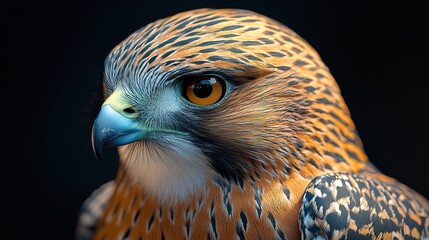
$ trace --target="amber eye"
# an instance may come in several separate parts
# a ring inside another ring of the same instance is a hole
[[[214,76],[199,76],[195,77],[190,77],[184,80],[182,91],[183,96],[188,100],[193,103],[197,105],[207,106],[213,104],[217,102],[224,96],[225,92],[225,82],[221,78]]]

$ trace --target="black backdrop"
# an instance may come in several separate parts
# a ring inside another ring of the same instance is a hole
[[[117,163],[115,151],[111,148],[103,161],[96,161],[90,148],[90,124],[83,111],[97,85],[102,69],[103,60],[112,48],[133,31],[152,21],[181,11],[204,7],[222,8],[227,7],[250,9],[266,15],[286,24],[311,43],[320,54],[338,81],[369,156],[373,163],[383,171],[429,197],[428,162],[428,148],[429,118],[427,114],[429,99],[428,92],[428,8],[421,2],[392,3],[375,5],[369,1],[343,1],[324,3],[325,1],[223,1],[171,1],[158,0],[148,3],[138,1],[71,3],[62,2],[42,3],[37,1],[8,3],[1,6],[2,49],[1,82],[2,130],[1,160],[2,174],[2,214],[1,218],[2,239],[46,236],[45,239],[72,239],[79,206],[94,188],[115,177]]]

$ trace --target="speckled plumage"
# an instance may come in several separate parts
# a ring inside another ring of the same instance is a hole
[[[368,160],[347,108],[333,77],[314,49],[294,32],[276,21],[249,11],[233,9],[215,10],[202,9],[181,13],[152,23],[135,32],[113,49],[106,60],[105,86],[106,98],[120,86],[125,89],[127,100],[140,111],[139,119],[147,124],[183,131],[189,134],[167,142],[173,145],[182,139],[197,149],[202,161],[209,169],[201,184],[179,196],[169,195],[162,200],[156,188],[156,180],[149,190],[149,183],[139,184],[135,174],[137,168],[152,165],[134,154],[144,143],[134,143],[120,148],[121,164],[112,195],[97,201],[104,206],[102,213],[98,214],[86,208],[82,216],[97,215],[96,221],[81,224],[78,236],[100,239],[312,239],[319,236],[331,239],[393,239],[421,239],[429,234],[428,201],[407,187],[379,172]],[[179,104],[175,107],[162,100],[165,92],[184,75],[218,74],[230,84],[224,99],[213,107],[200,108]],[[161,170],[160,182],[169,175],[168,168]],[[166,143],[154,141],[159,149],[166,148]],[[163,160],[162,164],[170,166],[168,161]]]

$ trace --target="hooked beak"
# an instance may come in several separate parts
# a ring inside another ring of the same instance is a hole
[[[137,141],[142,140],[146,132],[144,129],[138,127],[136,123],[133,118],[129,118],[124,116],[118,112],[113,109],[110,104],[107,104],[102,107],[93,125],[91,137],[92,144],[93,150],[95,154],[97,159],[101,159],[102,155],[102,150],[104,146],[119,146],[131,143]]]
[[[188,133],[170,129],[147,127],[140,125],[137,118],[139,114],[128,101],[124,99],[122,89],[118,87],[107,99],[104,103],[94,122],[91,135],[91,138],[93,150],[97,159],[101,159],[102,155],[102,150],[104,146],[120,146],[142,140],[147,139],[151,133],[160,133],[180,135],[185,136],[189,135]]]
[[[101,159],[102,155],[102,150],[104,146],[119,146],[142,140],[148,131],[148,130],[139,126],[136,121],[138,114],[134,109],[123,97],[123,93],[121,88],[118,88],[107,98],[102,107],[94,122],[91,135],[92,147],[97,159]]]

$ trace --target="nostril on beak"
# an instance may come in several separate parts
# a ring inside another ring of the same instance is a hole
[[[132,114],[136,112],[133,108],[130,107],[123,110],[123,111],[128,114]]]
[[[135,108],[131,107],[127,107],[129,108],[124,108],[122,111],[122,115],[128,118],[136,118],[138,114]]]

